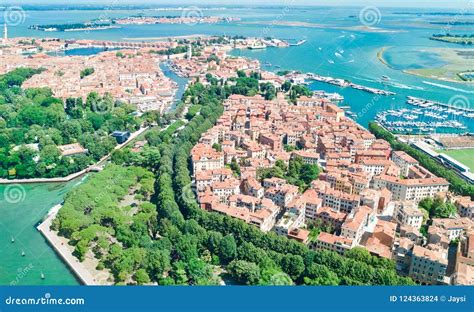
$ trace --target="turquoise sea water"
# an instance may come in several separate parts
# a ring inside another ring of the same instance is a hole
[[[68,183],[58,183],[19,185],[5,186],[0,184],[0,285],[77,285],[78,281],[75,276],[55,252],[41,234],[36,229],[36,225],[40,222],[53,206],[61,203],[67,193],[86,178],[74,180]],[[188,80],[177,76],[165,64],[161,64],[164,74],[178,83],[178,90],[175,96],[177,100],[181,98]],[[103,49],[87,48],[66,51],[66,55],[89,55],[101,52]],[[40,278],[43,273],[46,279]],[[175,109],[174,104],[170,109]],[[25,256],[21,256],[24,251]]]
[[[0,249],[1,253],[0,262],[0,285],[77,285],[77,281],[73,275],[40,233],[36,230],[36,226],[53,206],[61,202],[67,192],[82,180],[76,180],[68,183],[55,184],[36,184],[20,186],[16,185],[9,187],[0,185]],[[45,275],[45,279],[41,279],[41,273]],[[23,251],[25,255],[21,256]]]
[[[45,32],[29,30],[28,26],[35,24],[54,24],[83,22],[94,18],[123,17],[140,14],[149,15],[172,15],[181,16],[181,11],[123,10],[111,10],[25,11],[24,22],[9,28],[9,35],[15,37],[56,37],[68,39],[133,40],[138,42],[160,37],[201,34],[214,35],[273,37],[296,40],[307,39],[306,44],[285,49],[271,48],[264,50],[252,50],[232,51],[234,55],[258,58],[262,63],[271,63],[265,68],[272,71],[288,69],[347,79],[370,87],[385,88],[379,79],[384,75],[390,77],[391,81],[387,89],[398,94],[394,96],[381,97],[353,89],[337,87],[317,82],[310,84],[311,89],[338,92],[345,97],[344,105],[351,105],[351,111],[357,113],[357,121],[366,127],[379,111],[410,107],[405,104],[406,96],[414,96],[447,103],[455,96],[462,96],[465,105],[474,108],[474,85],[440,81],[406,74],[401,70],[443,65],[443,60],[429,49],[446,47],[462,49],[466,47],[427,39],[434,33],[444,32],[443,26],[428,23],[450,20],[447,16],[395,14],[409,9],[380,9],[379,23],[374,26],[393,32],[368,32],[353,28],[363,26],[359,17],[362,8],[300,7],[290,6],[266,8],[232,8],[225,10],[201,10],[198,14],[229,17],[240,17],[241,21],[235,23],[186,25],[131,25],[120,28],[96,31],[64,32]],[[13,205],[0,201],[0,284],[10,284],[30,263],[34,266],[20,280],[19,284],[73,284],[77,283],[70,272],[54,253],[34,227],[53,205],[61,201],[65,193],[71,188],[72,184],[55,186],[37,185],[25,187],[25,200],[20,204]],[[471,33],[472,29],[461,26],[454,26],[449,29],[450,33]],[[384,56],[391,66],[387,66],[378,60],[377,53],[384,47],[389,47]],[[294,27],[277,25],[281,21],[308,23],[302,26]],[[470,132],[474,131],[473,119],[461,121],[468,125]],[[10,238],[19,232],[17,241],[11,245]],[[43,281],[39,277],[43,270],[47,278]],[[431,11],[410,9],[410,12],[429,12]],[[21,257],[21,249],[26,251],[26,257]],[[0,199],[5,189],[0,186]],[[0,14],[0,23],[3,23],[3,14]],[[466,21],[474,17],[461,17]],[[82,51],[68,53],[91,53]],[[186,81],[177,81],[183,86]]]
[[[446,47],[463,49],[467,47],[427,39],[433,34],[446,32],[463,34],[473,32],[467,26],[451,26],[448,30],[445,26],[431,23],[449,21],[452,16],[434,15],[404,14],[399,13],[430,13],[428,9],[379,9],[380,15],[376,12],[378,22],[372,25],[388,32],[373,32],[361,31],[360,27],[364,26],[359,17],[363,12],[362,8],[320,7],[300,7],[291,5],[287,7],[253,8],[237,7],[220,10],[197,9],[198,14],[205,15],[242,18],[238,22],[214,24],[179,25],[125,25],[117,29],[71,32],[46,32],[29,30],[28,26],[35,24],[49,24],[82,22],[96,18],[122,17],[140,14],[154,16],[181,16],[183,11],[133,10],[109,10],[27,11],[23,23],[9,30],[11,36],[57,37],[71,39],[133,40],[137,42],[151,40],[161,37],[199,34],[216,35],[270,36],[285,39],[306,39],[307,43],[301,46],[284,49],[277,49],[233,51],[233,54],[251,57],[273,64],[267,70],[292,69],[347,79],[370,87],[385,88],[380,79],[384,75],[392,79],[387,89],[398,94],[393,97],[379,97],[356,90],[335,88],[325,84],[314,83],[312,88],[339,92],[346,97],[345,105],[350,105],[353,112],[357,113],[357,121],[365,126],[375,117],[376,113],[383,110],[410,107],[405,104],[406,96],[415,96],[446,103],[456,96],[466,98],[461,104],[468,107],[474,107],[474,85],[435,80],[403,73],[403,69],[409,69],[442,66],[445,62],[430,48],[441,48]],[[383,47],[387,47],[384,57],[391,66],[387,66],[378,60],[377,54]],[[307,24],[298,27],[280,26],[281,22],[298,22]],[[474,132],[474,120],[459,119],[469,127],[468,131]],[[456,17],[463,20],[474,20],[472,16]],[[473,59],[465,61],[472,64],[469,68],[474,66]]]

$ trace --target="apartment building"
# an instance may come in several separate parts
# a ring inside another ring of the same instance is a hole
[[[428,248],[416,245],[414,245],[412,252],[411,261],[409,269],[409,276],[419,283],[431,285],[448,284],[450,279],[446,276],[447,264],[448,266],[447,251],[439,248],[433,245],[428,245]]]
[[[440,228],[444,230],[449,240],[453,240],[461,237],[460,236],[474,228],[474,222],[467,218],[432,218],[432,227],[436,227]]]
[[[454,285],[465,285],[474,286],[474,233],[472,233],[465,238],[461,240],[459,245],[456,257],[455,272],[453,276],[452,281]]]
[[[461,197],[454,201],[456,202],[454,203],[457,208],[458,212],[459,213],[461,217],[465,217],[470,219],[474,221],[474,201],[472,201],[470,197],[466,196],[465,197]]]
[[[386,188],[392,192],[392,199],[399,201],[413,201],[418,202],[425,198],[430,197],[432,198],[437,196],[444,197],[448,191],[449,187],[449,183],[445,179],[441,178],[407,179],[402,179],[398,177],[384,174],[373,177],[372,183],[374,188],[379,189]]]
[[[341,236],[347,238],[351,239],[354,245],[359,244],[366,227],[375,221],[375,214],[374,210],[366,206],[360,206],[349,214],[341,226]]]
[[[407,177],[411,168],[419,165],[418,161],[417,161],[406,153],[402,151],[393,151],[391,156],[392,160],[401,170],[401,174],[405,177]]]
[[[215,151],[211,146],[204,144],[200,143],[193,147],[191,152],[193,171],[194,174],[201,171],[210,170],[220,169],[224,167],[224,153]]]
[[[401,225],[406,225],[411,226],[419,230],[422,225],[423,221],[423,215],[422,211],[418,208],[418,204],[414,201],[401,201],[395,203],[394,216],[397,222]]]
[[[351,249],[353,245],[353,241],[350,239],[342,236],[338,236],[325,232],[321,232],[318,236],[315,243],[313,247],[316,250],[327,250],[335,252],[343,256],[346,251]]]

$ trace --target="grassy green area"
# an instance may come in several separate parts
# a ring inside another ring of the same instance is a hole
[[[186,116],[187,119],[189,120],[193,118],[201,110],[202,106],[203,105],[191,105],[189,108],[188,112]]]
[[[463,79],[460,74],[471,71],[470,59],[474,54],[474,50],[462,48],[430,48],[429,53],[436,53],[446,64],[438,67],[427,68],[407,69],[403,72],[410,74],[438,80],[458,82],[472,83],[471,79]]]
[[[450,184],[450,190],[460,195],[474,197],[474,186],[461,178],[458,175],[455,171],[442,165],[425,153],[409,145],[401,142],[391,133],[380,126],[375,122],[369,122],[369,130],[379,139],[383,139],[390,143],[391,147],[395,150],[400,150],[405,152],[420,162],[421,165],[431,172],[439,177],[445,178]],[[463,151],[472,155],[468,150]]]
[[[441,153],[443,153],[448,155],[467,166],[472,170],[470,171],[474,171],[474,148],[472,149],[452,150],[440,150],[436,152]]]
[[[438,68],[428,68],[408,69],[403,71],[406,72],[406,73],[419,76],[435,79],[441,79],[453,81],[459,81],[459,82],[463,81],[459,75],[460,72],[454,71],[450,71],[449,69],[442,67]]]

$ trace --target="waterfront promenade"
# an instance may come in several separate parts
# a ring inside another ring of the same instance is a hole
[[[107,281],[108,273],[95,270],[95,268],[92,270],[97,272],[97,274],[91,274],[91,269],[86,266],[85,264],[80,262],[73,254],[74,248],[67,243],[67,239],[60,237],[56,231],[51,230],[52,221],[56,218],[57,214],[62,206],[60,205],[56,205],[51,209],[46,218],[41,224],[37,226],[38,231],[40,231],[57,253],[74,273],[81,283],[85,285],[110,285],[111,283]]]
[[[100,271],[96,269],[98,263],[97,259],[85,257],[87,258],[81,263],[73,254],[74,248],[69,245],[69,240],[64,237],[59,236],[56,231],[51,230],[51,224],[56,217],[62,205],[58,204],[50,210],[42,223],[37,226],[38,231],[41,232],[55,251],[59,255],[82,284],[87,285],[113,285],[110,281],[112,277],[110,273],[106,271]],[[127,145],[148,129],[147,127],[134,132],[128,140],[122,144],[115,147],[115,149],[119,149]],[[44,182],[52,182],[51,179],[29,179],[27,180],[17,180],[21,183],[41,183],[39,182],[30,182],[30,180],[44,180]],[[91,167],[96,167],[109,158],[111,154],[109,154],[96,164],[85,170],[90,170]],[[186,104],[183,114],[184,117],[187,112],[189,107]],[[86,172],[77,172],[74,177],[80,176]],[[185,122],[189,122],[183,117],[179,119]],[[165,131],[170,125],[169,125],[160,130]],[[6,180],[10,183],[15,183],[14,180]]]

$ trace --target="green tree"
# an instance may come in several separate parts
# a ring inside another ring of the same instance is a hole
[[[212,145],[212,148],[218,152],[222,152],[222,146],[220,144],[216,143]]]
[[[85,77],[93,74],[95,70],[94,69],[94,68],[89,67],[91,68],[86,68],[80,72],[80,77],[81,79],[85,78]]]
[[[260,270],[258,266],[254,263],[242,260],[233,260],[227,267],[228,272],[238,283],[246,285],[255,285],[259,282],[260,278]]]
[[[134,279],[137,283],[139,285],[149,284],[151,281],[145,269],[139,269],[135,272]]]
[[[230,167],[233,172],[236,176],[240,176],[241,175],[241,171],[240,167],[235,158],[232,158],[232,160],[230,164]]]
[[[288,254],[283,256],[281,265],[284,272],[286,272],[293,280],[297,280],[298,279],[305,269],[305,267],[303,259],[301,256],[297,255]]]
[[[339,285],[340,281],[337,275],[333,272],[332,272],[325,266],[317,264],[311,264],[307,269],[304,279],[304,283],[307,285]]]
[[[219,243],[218,252],[220,258],[224,263],[228,263],[229,262],[235,258],[237,254],[237,246],[234,237],[230,235],[225,235]]]

